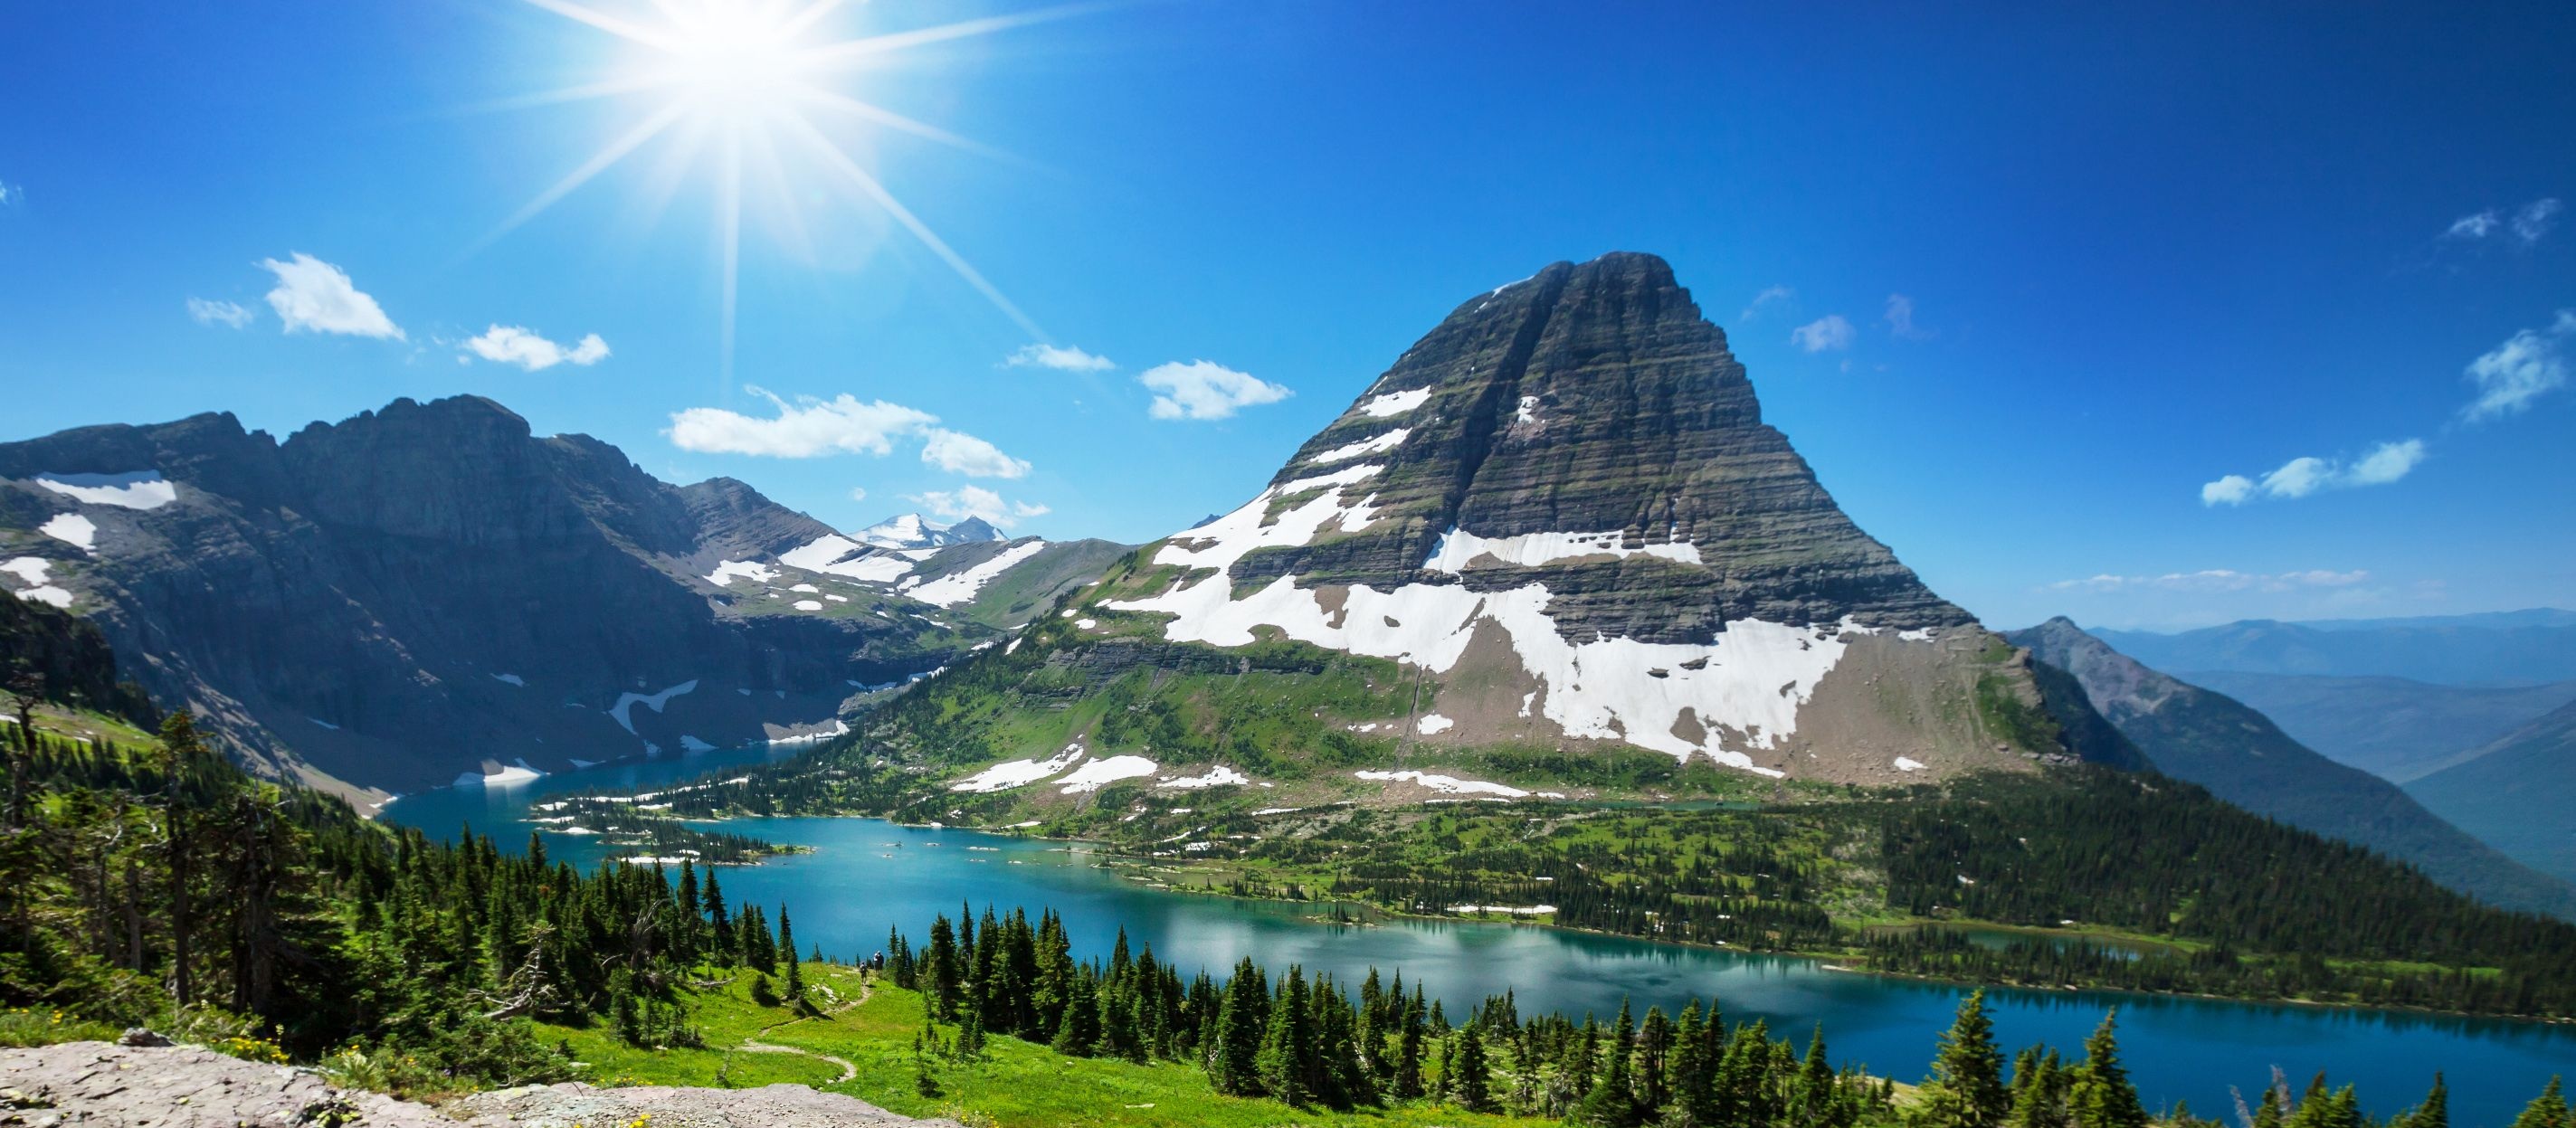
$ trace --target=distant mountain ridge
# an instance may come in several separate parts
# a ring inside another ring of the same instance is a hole
[[[2340,762],[2403,785],[2471,757],[2509,732],[2576,699],[2576,680],[2525,686],[2464,686],[2435,684],[2388,676],[2281,675],[2217,671],[2176,671],[2182,680],[2225,694],[2259,710],[2299,742]]]
[[[2576,612],[2545,608],[2514,612],[2421,618],[2293,622],[2251,620],[2171,634],[2097,629],[2095,633],[2129,656],[2165,672],[2210,671],[2290,675],[2389,676],[2447,685],[2528,685],[2576,679]]]
[[[730,478],[674,487],[646,475],[613,446],[579,434],[541,437],[501,405],[469,395],[424,404],[405,399],[334,424],[314,423],[281,442],[217,413],[156,425],[90,427],[0,446],[0,553],[12,566],[0,589],[65,605],[96,625],[161,707],[186,707],[246,762],[367,800],[463,778],[514,777],[616,757],[839,732],[849,702],[948,663],[1000,635],[973,613],[976,597],[1044,546],[995,565],[987,541],[888,554],[886,584],[780,567],[781,558],[845,538]],[[1080,582],[1059,567],[1052,583]]]
[[[2576,702],[2572,702],[2480,748],[2459,763],[2406,784],[2408,795],[2525,864],[2569,882],[2576,882]]]
[[[2417,867],[2438,882],[2500,906],[2576,919],[2576,886],[2528,868],[2445,821],[2387,781],[2335,762],[2297,743],[2260,713],[2228,697],[2156,672],[2062,617],[2006,636],[2044,662],[2073,674],[2094,707],[2149,757],[2160,772],[2204,786],[2227,802],[2321,834],[2366,846]]]
[[[953,525],[940,525],[930,522],[919,513],[894,516],[851,534],[852,539],[871,546],[894,549],[914,549],[1010,539],[1007,535],[981,518],[971,516]]]

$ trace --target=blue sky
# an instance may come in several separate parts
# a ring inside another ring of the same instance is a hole
[[[724,343],[723,160],[725,125],[675,126],[516,226],[511,216],[670,100],[670,90],[530,105],[530,95],[632,74],[647,51],[525,0],[425,0],[421,3],[224,6],[21,5],[0,42],[0,439],[222,409],[278,434],[406,397],[487,394],[549,431],[594,433],[669,480],[732,475],[843,528],[909,509],[994,512],[1027,533],[1143,541],[1235,505],[1458,300],[1554,262],[1623,248],[1664,254],[1746,362],[1767,409],[1853,516],[1945,593],[1999,627],[2065,612],[2089,623],[2179,627],[2238,617],[2439,614],[2576,601],[2576,396],[2564,384],[2576,323],[2576,167],[2576,12],[2563,5],[2454,10],[1938,13],[1869,7],[1129,3],[1074,10],[878,2],[832,9],[805,35],[815,44],[998,17],[997,31],[919,43],[807,81],[972,142],[959,146],[828,107],[808,119],[1019,312],[1008,312],[770,116],[774,161],[746,141],[730,376]],[[776,93],[771,74],[685,88],[699,123]],[[1006,363],[1038,343],[1105,360],[1092,369]],[[600,11],[652,20],[646,6],[594,0]]]

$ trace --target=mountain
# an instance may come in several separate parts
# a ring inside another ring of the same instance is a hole
[[[2576,613],[2553,609],[2467,616],[2303,622],[2251,620],[2174,634],[2102,630],[2094,632],[2125,654],[2167,673],[2214,671],[2271,674],[2398,677],[2433,684],[2523,686],[2576,679]]]
[[[1842,513],[1780,431],[1766,425],[1745,371],[1660,258],[1626,253],[1561,264],[1463,303],[1410,348],[1238,509],[1133,553],[1010,646],[934,682],[888,715],[870,744],[955,765],[1025,760],[1024,784],[1062,772],[1161,770],[1180,778],[1241,778],[1246,771],[1409,795],[1416,782],[1394,767],[1508,751],[1585,776],[1622,757],[1723,769],[1751,779],[1899,784],[1986,769],[2025,771],[2070,749],[2026,657],[1939,596]]]
[[[2175,675],[2186,681],[2227,695],[2260,711],[2293,739],[2335,760],[2402,784],[2464,759],[2513,730],[2576,699],[2576,680],[2529,686],[2473,686],[2439,685],[2389,676],[2336,676],[2184,671]]]
[[[20,595],[66,604],[96,626],[159,705],[190,708],[246,762],[369,800],[458,778],[517,777],[594,760],[839,731],[845,704],[868,689],[904,683],[998,638],[995,628],[947,608],[969,602],[1009,564],[969,578],[925,550],[877,564],[882,585],[774,563],[803,555],[838,557],[834,530],[729,478],[676,487],[649,477],[613,447],[583,435],[533,436],[526,422],[489,399],[460,397],[424,404],[405,399],[335,424],[314,423],[281,442],[217,413],[151,426],[102,425],[0,446],[0,547]]]
[[[2006,636],[2044,662],[2074,675],[2093,707],[2135,743],[2162,773],[2202,785],[2223,800],[2287,823],[2372,849],[2415,866],[2440,883],[2500,906],[2576,919],[2576,886],[2528,869],[2446,822],[2387,781],[2328,759],[2294,741],[2260,713],[2224,695],[2196,687],[2150,669],[2062,617]]]
[[[2565,881],[2576,882],[2576,766],[2576,702],[2572,702],[2474,751],[2460,763],[2407,783],[2406,791],[2429,809],[2527,865]]]
[[[954,525],[936,525],[916,513],[892,517],[850,535],[855,541],[875,547],[893,549],[918,549],[979,542],[1008,540],[1008,536],[981,518],[970,517]]]

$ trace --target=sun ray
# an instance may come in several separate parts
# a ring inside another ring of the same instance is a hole
[[[806,39],[847,0],[626,0],[623,12],[606,0],[527,0],[528,4],[635,45],[611,77],[470,107],[467,112],[530,108],[633,96],[662,97],[658,105],[463,251],[468,257],[527,222],[657,138],[672,137],[643,181],[646,227],[658,220],[688,169],[711,179],[718,270],[720,375],[727,393],[733,388],[742,291],[745,214],[756,206],[817,263],[787,162],[801,175],[823,172],[837,193],[891,219],[1023,331],[1045,338],[1032,319],[904,203],[833,134],[852,140],[848,127],[914,138],[1014,164],[1036,167],[1032,161],[825,86],[820,78],[922,46],[977,37],[1099,10],[1111,3],[1082,3],[817,44]],[[760,177],[758,198],[747,198],[745,179],[752,172]],[[830,135],[814,119],[828,116]]]
[[[1023,158],[1008,152],[837,92],[820,90],[802,91],[806,101],[840,111],[867,121],[993,159],[1019,164],[1029,163]]]
[[[1042,329],[873,177],[809,123],[800,118],[790,118],[789,125],[827,167],[836,172],[887,213],[950,266],[953,271],[1037,340],[1047,339]]]
[[[1079,3],[1006,16],[985,17],[932,27],[865,37],[812,48],[802,53],[802,61],[817,68],[853,62],[871,56],[890,53],[925,44],[978,36],[1081,15],[1116,6],[1108,3]]]
[[[675,53],[685,49],[685,41],[654,29],[563,0],[525,0],[530,4],[638,44],[666,52]]]
[[[507,218],[493,230],[469,244],[462,254],[469,257],[541,212],[678,121],[686,111],[685,104],[674,101],[604,147],[581,165]]]

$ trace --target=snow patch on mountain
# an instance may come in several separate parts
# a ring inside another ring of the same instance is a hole
[[[87,552],[94,552],[97,527],[88,517],[74,513],[56,514],[37,529],[42,534],[73,545]]]
[[[1635,548],[1626,547],[1624,532],[1541,532],[1489,539],[1454,527],[1440,538],[1424,567],[1428,570],[1456,574],[1481,557],[1520,567],[1536,567],[1563,560],[1605,555],[1620,557],[1647,555],[1698,565],[1704,563],[1696,545],[1685,542],[1647,543]]]
[[[1362,584],[1347,587],[1337,614],[1286,575],[1238,600],[1232,597],[1231,566],[1256,549],[1309,544],[1324,527],[1344,521],[1356,506],[1344,499],[1346,488],[1381,472],[1382,466],[1365,464],[1272,487],[1232,513],[1166,541],[1154,563],[1210,573],[1153,597],[1107,602],[1112,609],[1169,614],[1166,639],[1228,647],[1251,645],[1260,627],[1312,645],[1405,662],[1442,674],[1454,667],[1483,622],[1501,627],[1523,669],[1546,688],[1537,710],[1570,737],[1621,741],[1683,758],[1705,754],[1719,763],[1769,776],[1783,773],[1757,765],[1741,748],[1770,750],[1796,731],[1798,712],[1841,658],[1850,623],[1802,626],[1747,619],[1727,623],[1713,645],[1651,643],[1601,636],[1580,644],[1567,642],[1546,610],[1553,596],[1542,583],[1483,593],[1452,584],[1406,584],[1386,593]],[[1443,540],[1433,557],[1445,571],[1489,555],[1511,563],[1541,563],[1570,556],[1639,552],[1696,563],[1696,549],[1683,543],[1622,548],[1622,534],[1539,534],[1487,539],[1460,531]],[[1274,502],[1321,490],[1264,523]],[[1688,714],[1702,735],[1695,741],[1674,733]]]
[[[987,793],[1011,789],[1044,780],[1064,771],[1087,755],[1087,751],[1078,739],[1049,760],[1022,759],[1000,763],[950,785],[949,789],[956,792]]]
[[[157,470],[141,470],[111,474],[40,474],[34,480],[38,486],[85,503],[141,510],[152,510],[176,501],[176,484],[165,480]]]
[[[1356,778],[1368,781],[1393,782],[1411,782],[1428,789],[1445,794],[1476,794],[1515,798],[1528,797],[1529,792],[1501,784],[1482,781],[1464,780],[1454,777],[1411,770],[1361,770],[1353,773]]]
[[[52,561],[36,557],[17,557],[0,564],[0,572],[15,576],[29,586],[13,593],[20,599],[47,604],[60,609],[68,609],[73,601],[72,592],[49,582],[49,571]]]
[[[631,707],[641,704],[659,714],[672,698],[692,692],[700,683],[693,679],[648,695],[629,692],[623,693],[608,711],[618,724],[632,735],[635,731],[631,716]]]
[[[839,535],[828,535],[778,556],[780,564],[805,571],[842,576],[863,582],[891,583],[912,570],[913,562],[891,552],[875,551],[876,546],[865,545]]]
[[[1427,387],[1380,395],[1360,403],[1358,410],[1372,417],[1390,417],[1412,411],[1426,402],[1432,393],[1432,389]]]
[[[911,591],[911,597],[938,607],[948,607],[971,600],[983,586],[1017,565],[1030,559],[1047,547],[1047,542],[1036,538],[1011,547],[989,559],[968,569],[924,583]]]
[[[727,560],[720,562],[715,570],[704,577],[708,583],[721,587],[729,587],[735,578],[745,578],[758,582],[768,582],[776,576],[775,570],[768,565],[756,562]]]
[[[1411,428],[1397,428],[1381,435],[1328,450],[1314,456],[1310,461],[1316,464],[1326,464],[1344,461],[1357,457],[1389,451],[1402,444],[1411,432]]]
[[[1111,782],[1150,775],[1158,768],[1152,760],[1136,755],[1120,755],[1086,763],[1065,778],[1059,793],[1072,794],[1093,792]]]

